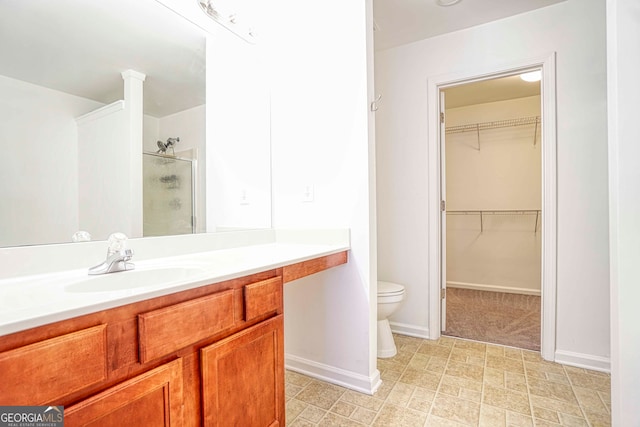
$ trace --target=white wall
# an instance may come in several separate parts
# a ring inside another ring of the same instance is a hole
[[[365,392],[371,392],[378,386],[379,374],[376,368],[375,342],[376,290],[375,247],[375,181],[373,159],[373,114],[368,111],[368,100],[372,99],[371,58],[371,2],[345,2],[338,0],[323,2],[301,2],[294,0],[281,0],[273,3],[273,30],[272,151],[273,163],[274,227],[348,227],[352,230],[349,264],[287,284],[285,288],[285,349],[287,366],[308,372]],[[313,201],[303,201],[306,186],[314,187]]]
[[[103,104],[6,77],[0,76],[0,145],[1,149],[0,160],[0,246],[27,245],[70,241],[73,233],[78,230],[78,159],[77,132],[75,118]]]
[[[472,68],[499,68],[501,64],[519,62],[557,52],[557,136],[558,180],[557,293],[556,358],[602,367],[609,361],[609,306],[606,115],[605,16],[604,3],[598,0],[569,0],[559,4],[494,22],[376,53],[376,89],[385,97],[377,114],[378,190],[379,275],[381,279],[393,280],[407,285],[407,299],[394,320],[418,334],[428,335],[428,241],[434,237],[427,234],[427,139],[427,78]]]
[[[480,132],[479,143],[476,131],[446,134],[446,168],[447,204],[448,210],[482,209],[486,210],[509,209],[541,209],[541,157],[540,128],[538,124],[536,141],[534,146],[534,125],[528,125],[485,130]],[[540,116],[541,100],[539,96],[446,109],[446,127],[468,124]]]
[[[640,156],[640,130],[637,125],[637,113],[640,109],[640,84],[637,78],[640,68],[640,59],[637,53],[640,49],[640,4],[635,0],[608,0],[607,5],[609,141],[609,160],[611,275],[611,298],[612,420],[612,426],[640,426],[640,365],[637,358],[640,353],[640,323],[638,319],[638,303],[640,299],[640,271],[637,266],[640,255],[640,170],[637,163]]]
[[[143,117],[143,152],[155,152],[158,150],[157,141],[159,138],[159,133],[160,119],[146,114]]]
[[[207,32],[206,51],[207,64],[206,78],[206,232],[238,229],[271,227],[271,180],[269,82],[266,52],[272,7],[270,3],[259,0],[244,0],[237,4],[229,3],[217,6],[237,15],[237,19],[243,28],[251,27],[256,35],[256,44],[250,44],[205,15],[196,2],[185,2],[181,0],[158,0]]]
[[[446,134],[446,198],[448,211],[488,210],[541,210],[541,150],[539,125],[530,125],[483,130],[479,137],[476,131]],[[463,215],[450,212],[446,222],[446,278],[448,286],[539,295],[541,282],[541,217],[534,214],[485,214],[481,219],[479,214]],[[446,127],[540,116],[540,95],[524,98],[446,109]]]
[[[205,115],[206,107],[205,104],[159,118],[147,115],[144,116],[144,127],[143,152],[154,152],[158,151],[157,140],[165,141],[170,137],[180,137],[180,142],[175,146],[176,152],[193,149],[201,150],[205,144]]]
[[[207,231],[218,231],[240,228],[266,228],[271,226],[271,207],[269,94],[265,53],[266,45],[265,41],[252,45],[223,29],[217,37],[207,37],[207,97],[206,162],[207,166],[206,209]]]

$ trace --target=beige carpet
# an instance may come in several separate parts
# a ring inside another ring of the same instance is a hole
[[[446,330],[442,333],[445,335],[539,351],[540,347],[540,312],[541,300],[539,296],[484,291],[453,288],[447,288],[447,307]]]

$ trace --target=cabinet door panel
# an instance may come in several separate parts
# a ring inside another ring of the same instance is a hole
[[[255,427],[284,426],[284,379],[283,316],[279,315],[236,334],[224,340],[201,349],[203,416],[205,426],[251,426]]]
[[[178,427],[183,425],[182,411],[183,399],[182,358],[173,361],[124,382],[68,408],[64,412],[65,426],[82,426],[119,427],[124,425],[137,426],[165,426]]]
[[[54,404],[65,396],[106,379],[107,375],[106,336],[106,325],[100,325],[46,340],[5,352],[0,353],[0,405],[33,405]]]

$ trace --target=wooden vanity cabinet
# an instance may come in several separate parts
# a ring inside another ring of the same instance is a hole
[[[215,427],[236,426],[284,426],[285,403],[284,398],[284,363],[283,316],[279,315],[221,341],[202,348],[201,353],[203,415],[203,425]]]
[[[134,426],[284,426],[285,409],[284,390],[283,283],[346,262],[346,252],[333,255],[97,312],[0,337],[0,405],[64,405],[66,426]]]

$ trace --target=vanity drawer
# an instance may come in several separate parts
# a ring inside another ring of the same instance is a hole
[[[210,337],[234,325],[234,290],[228,290],[138,315],[139,350],[141,363],[145,363],[181,349],[189,345]]]
[[[244,286],[244,301],[245,321],[249,321],[269,313],[281,310],[282,306],[282,277],[276,277],[271,279],[265,280]]]
[[[82,389],[105,380],[107,375],[106,338],[106,325],[96,326],[42,341],[29,345],[0,353],[0,405],[33,405],[54,404],[65,396]]]

